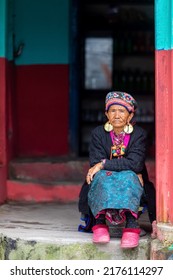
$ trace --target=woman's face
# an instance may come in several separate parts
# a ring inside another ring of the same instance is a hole
[[[130,124],[129,123],[132,118],[134,114],[133,113],[129,113],[126,108],[120,105],[111,105],[108,111],[108,112],[105,113],[109,121],[112,125],[114,128],[118,128],[118,129],[122,128],[123,129],[126,124]]]

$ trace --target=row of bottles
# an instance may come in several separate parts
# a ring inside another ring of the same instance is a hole
[[[98,122],[100,123],[105,122],[106,118],[104,112],[104,110],[87,109],[85,109],[83,110],[82,111],[82,121],[87,122],[91,122],[95,123]]]
[[[140,0],[140,4],[143,4],[141,3],[146,4],[152,4],[153,6],[153,0]],[[128,4],[138,4],[139,2],[139,0],[128,0]],[[122,2],[121,1],[121,3],[122,3]]]
[[[154,14],[153,10],[154,0],[150,2],[147,3],[147,0],[144,1],[145,7],[140,7],[140,5],[132,5],[134,4],[132,3],[137,4],[143,0],[138,1],[126,0],[126,4],[133,4],[129,6],[123,5],[124,0],[119,0],[122,4],[118,7],[114,5],[115,6],[110,7],[108,15],[108,22],[113,25],[114,24],[118,24],[119,27],[125,26],[137,28],[139,27],[143,29],[144,28],[148,27],[149,28],[154,23],[153,18],[153,14]],[[145,5],[147,4],[151,4],[152,5]]]
[[[115,72],[114,79],[114,88],[116,89],[120,89],[126,91],[128,91],[134,93],[146,94],[150,94],[154,92],[154,87],[155,83],[154,78],[154,73],[150,71],[141,71],[140,69],[136,68],[137,69],[132,69],[128,68],[127,70],[123,70],[119,72]]]
[[[153,53],[154,49],[154,41],[153,32],[139,31],[132,31],[130,35],[129,32],[125,32],[116,38],[114,44],[114,53],[117,55],[123,54],[127,55],[131,55],[148,54]]]
[[[88,109],[84,109],[83,111],[82,118],[82,122],[92,123],[96,126],[99,122],[101,124],[106,122],[107,119],[103,110]],[[135,116],[135,121],[138,122],[144,122],[149,123],[154,121],[154,108],[153,110],[152,106],[147,106],[147,105],[140,108],[140,106],[138,109]]]
[[[105,117],[104,113],[101,111],[92,110],[86,109],[87,110],[83,110],[83,124],[87,121],[88,125],[83,126],[83,130],[82,135],[83,135],[81,145],[81,153],[83,154],[87,154],[91,135],[92,129],[98,125],[98,120],[100,125],[105,123],[107,120]],[[149,124],[152,124],[154,121],[154,111],[150,108],[145,107],[143,108],[138,108],[137,112],[136,113],[134,121],[137,123]],[[92,124],[92,126],[89,125]]]
[[[139,122],[143,123],[150,123],[154,122],[154,110],[153,105],[152,107],[150,103],[147,107],[147,103],[146,106],[142,107],[139,107],[137,111],[136,112],[135,116],[135,120],[138,124]]]

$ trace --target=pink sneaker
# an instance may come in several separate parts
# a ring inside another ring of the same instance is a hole
[[[124,230],[123,228],[123,234],[121,240],[121,248],[128,249],[137,247],[139,243],[140,233],[140,229],[136,228],[134,229],[125,228]]]
[[[93,242],[96,243],[108,243],[110,240],[109,229],[107,225],[96,225],[92,228],[93,234]]]

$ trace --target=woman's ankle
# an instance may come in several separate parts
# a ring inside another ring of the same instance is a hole
[[[126,226],[124,227],[129,228],[135,228],[133,229],[138,228],[139,228],[139,226],[137,218],[133,216],[131,212],[127,212],[126,215]]]
[[[132,232],[140,234],[141,230],[139,227],[137,228],[125,228],[123,229],[123,233],[126,232]]]

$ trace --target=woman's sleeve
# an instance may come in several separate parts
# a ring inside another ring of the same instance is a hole
[[[91,139],[89,147],[89,154],[90,166],[94,166],[95,164],[99,162],[103,159],[104,159],[108,158],[105,147],[105,142],[103,138],[104,138],[102,134],[99,129],[98,130],[97,128],[93,130],[91,135]]]
[[[133,171],[136,173],[138,173],[142,172],[145,162],[146,155],[146,151],[147,135],[145,131],[143,129],[136,138],[135,136],[135,139],[129,143],[129,147],[128,147],[126,156],[118,159],[116,158],[115,158],[111,160],[107,159],[105,165],[104,164],[104,169],[112,171],[132,170]]]

